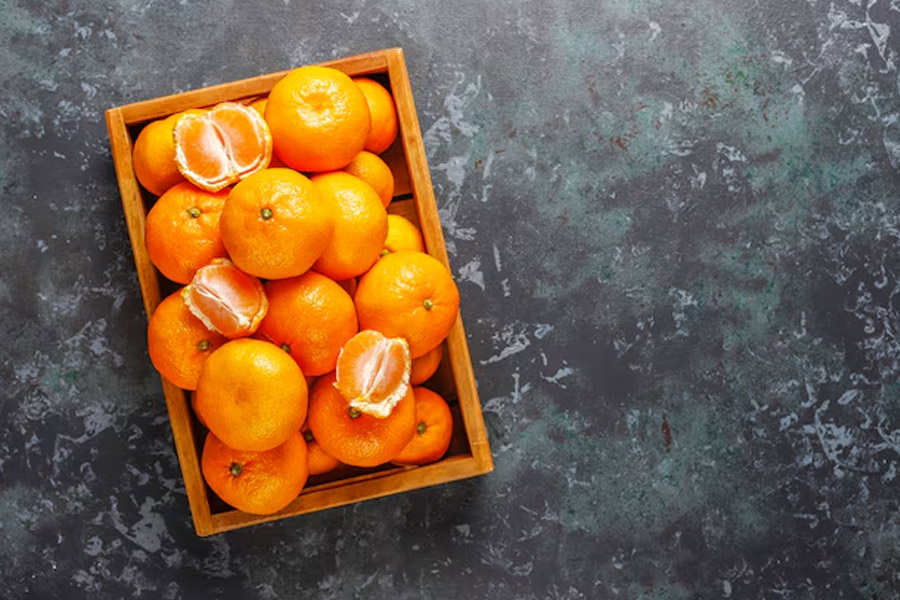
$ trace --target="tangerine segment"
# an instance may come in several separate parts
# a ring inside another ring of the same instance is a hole
[[[269,303],[269,312],[260,325],[260,333],[267,339],[288,352],[307,376],[321,375],[334,370],[341,348],[358,330],[356,312],[352,299],[337,283],[322,275],[310,271],[299,277],[268,282],[265,287]]]
[[[298,496],[308,478],[308,453],[306,444],[300,432],[295,432],[287,438],[283,444],[269,450],[260,452],[233,450],[210,432],[205,440],[201,463],[201,468],[205,479],[213,491],[226,503],[244,512],[263,515],[272,514],[284,508]]]
[[[305,66],[293,70],[275,84],[269,95],[265,110],[265,117],[271,129],[275,152],[289,167],[302,171],[317,172],[336,170],[344,167],[362,150],[371,127],[371,119],[366,98],[358,86],[345,74],[333,68],[314,66]]]
[[[308,455],[308,468],[310,476],[315,475],[323,474],[331,471],[340,465],[340,461],[333,457],[322,449],[321,445],[316,441],[314,436],[307,426],[304,426],[302,433],[304,438],[307,443]]]
[[[222,211],[220,227],[223,242],[233,262],[243,271],[262,278],[277,279],[292,277],[304,274],[321,255],[329,244],[333,235],[335,218],[333,205],[321,195],[316,185],[304,176],[290,169],[272,168],[255,173],[234,186]]]
[[[335,387],[335,374],[330,374],[319,379],[311,393],[308,425],[315,438],[326,452],[343,463],[361,467],[373,467],[390,461],[398,455],[415,434],[416,422],[415,401],[411,387],[387,418],[381,419],[354,410]]]
[[[228,260],[220,258],[214,260],[208,265],[197,270],[191,282],[182,291],[182,296],[191,313],[203,322],[206,327],[231,339],[250,335],[256,331],[268,311],[268,301],[261,282],[256,278],[241,271]]]
[[[367,329],[355,335],[341,349],[336,368],[336,386],[350,406],[364,413],[380,418],[386,418],[408,392],[411,361],[407,341],[401,338],[388,338],[379,332]]]
[[[421,234],[417,228],[407,218],[394,214],[388,214],[388,232],[384,244],[384,249],[381,254],[393,253],[405,250],[421,252],[425,252],[424,242]]]
[[[197,270],[215,258],[226,257],[226,251],[219,232],[219,220],[227,195],[225,191],[214,193],[203,190],[185,181],[181,181],[166,191],[154,204],[147,216],[145,227],[146,247],[151,260],[163,275],[174,282],[185,284],[189,282]]]
[[[180,293],[176,292],[164,299],[157,307],[150,319],[148,330],[148,351],[152,363],[162,376],[180,388],[190,390],[196,389],[204,362],[213,352],[227,341],[223,336],[210,331],[197,319],[192,315],[184,302]]]
[[[365,144],[365,149],[378,154],[382,153],[391,146],[398,133],[398,119],[395,104],[389,92],[377,82],[368,78],[360,77],[353,80],[365,95],[371,116],[372,126]]]
[[[357,291],[354,297],[361,329],[374,329],[390,337],[403,337],[408,341],[412,358],[418,358],[437,346],[446,338],[457,318],[459,307],[459,292],[450,274],[440,261],[424,253],[409,251],[402,251],[384,256],[364,275],[360,278]]]
[[[181,174],[197,186],[210,191],[217,191],[234,183],[259,170],[267,167],[272,157],[272,141],[268,126],[257,111],[245,105],[226,101],[201,114],[186,114],[180,118],[174,128],[175,150],[175,160]]]
[[[443,357],[443,343],[424,355],[413,360],[410,375],[410,384],[415,386],[420,385],[432,377],[437,370]]]
[[[291,435],[299,431],[306,417],[308,401],[308,392],[306,382],[298,366],[283,350],[268,342],[246,338],[228,341],[209,357],[204,364],[197,384],[196,407],[199,416],[216,436],[230,447],[239,450],[264,451],[284,443]]]
[[[399,465],[422,465],[437,461],[446,453],[451,441],[453,428],[453,419],[448,404],[440,395],[424,387],[417,387],[413,389],[416,406],[416,434],[403,450],[392,462]]]

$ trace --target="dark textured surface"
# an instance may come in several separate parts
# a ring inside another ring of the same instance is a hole
[[[0,203],[0,299],[3,342],[0,346],[0,597],[7,598],[583,598],[891,598],[900,593],[900,520],[897,509],[900,438],[900,178],[900,132],[897,70],[900,5],[894,0],[648,0],[588,2],[357,2],[327,9],[294,0],[266,3],[225,2],[222,10],[197,2],[1,1],[0,6]],[[497,465],[492,475],[201,540],[193,532],[158,380],[145,353],[145,322],[101,115],[109,106],[395,44],[405,48]]]

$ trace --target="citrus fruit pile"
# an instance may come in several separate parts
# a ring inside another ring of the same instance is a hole
[[[283,509],[300,493],[310,475],[323,474],[339,466],[418,465],[439,460],[448,450],[454,422],[446,401],[421,385],[439,368],[444,340],[458,317],[459,292],[444,264],[426,253],[421,234],[412,222],[386,212],[394,191],[393,172],[380,156],[398,136],[398,119],[391,93],[374,79],[352,78],[335,69],[311,66],[292,70],[264,97],[248,103],[227,102],[205,109],[192,109],[146,125],[134,144],[133,165],[141,186],[158,197],[146,217],[145,239],[150,260],[166,278],[184,286],[161,302],[151,317],[148,332],[148,351],[155,368],[172,383],[191,392],[191,404],[200,423],[209,429],[200,464],[208,486],[227,503],[248,513],[269,514]]]

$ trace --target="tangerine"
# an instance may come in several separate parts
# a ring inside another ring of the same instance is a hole
[[[384,244],[384,248],[381,254],[393,253],[406,250],[421,252],[425,252],[425,245],[421,234],[416,226],[412,224],[409,220],[402,216],[394,214],[388,214],[388,233]]]
[[[353,300],[338,284],[326,277],[314,272],[308,272],[299,277],[268,282],[264,287],[270,304],[268,314],[261,324],[260,332],[264,337],[290,354],[306,376],[321,375],[334,370],[341,348],[357,331],[357,319]]]
[[[184,179],[175,162],[175,148],[173,130],[181,113],[148,123],[141,131],[135,141],[132,157],[134,172],[141,185],[156,196],[160,196],[167,190]]]
[[[305,66],[293,70],[275,84],[269,95],[265,111],[266,121],[270,124],[275,152],[289,167],[302,171],[315,172],[343,169],[363,149],[371,127],[371,119],[365,95],[349,76],[333,68],[314,66]]]
[[[386,418],[407,393],[411,366],[408,343],[402,338],[388,338],[379,332],[365,329],[349,339],[340,350],[335,372],[337,388],[352,407],[364,413],[380,418]]]
[[[416,407],[416,434],[399,455],[392,460],[393,464],[404,465],[421,465],[437,461],[447,452],[451,441],[453,426],[453,420],[451,412],[447,403],[440,395],[424,387],[417,387],[413,389]]]
[[[371,117],[372,126],[364,146],[366,150],[379,154],[389,148],[394,141],[398,133],[398,119],[395,105],[390,93],[380,83],[368,78],[360,77],[353,80],[363,93],[366,99]]]
[[[145,228],[145,243],[151,261],[164,276],[175,282],[184,284],[189,282],[197,270],[214,259],[227,256],[219,231],[219,219],[228,192],[213,193],[197,188],[185,180],[170,188],[159,197],[147,214]]]
[[[363,150],[342,171],[357,177],[370,185],[380,197],[385,208],[391,203],[394,191],[394,178],[390,167],[377,155]]]
[[[443,344],[439,344],[436,348],[417,358],[412,361],[410,377],[410,384],[416,386],[423,383],[432,377],[437,370],[443,357],[444,349]]]
[[[390,461],[398,455],[415,434],[416,422],[414,394],[410,388],[388,417],[380,419],[354,409],[334,386],[335,374],[329,374],[318,380],[311,393],[308,425],[315,438],[326,452],[343,463],[360,467],[373,467]]]
[[[228,260],[220,258],[197,270],[191,282],[181,290],[186,305],[194,316],[201,320],[208,329],[221,334],[230,339],[251,335],[256,331],[267,312],[269,304],[261,282],[256,278],[241,271]]]
[[[223,336],[210,331],[188,310],[179,291],[162,300],[150,318],[147,337],[148,351],[151,362],[160,374],[175,385],[183,389],[194,390],[197,386],[199,377],[204,363],[213,352],[227,341]]]
[[[210,488],[226,503],[246,513],[265,515],[276,513],[292,502],[299,494],[308,479],[308,452],[306,443],[299,432],[293,432],[282,444],[265,451],[243,451],[232,449],[210,432],[205,440],[201,461],[202,473]]]
[[[315,475],[323,474],[331,471],[340,465],[340,461],[336,459],[323,450],[320,444],[316,441],[314,436],[306,425],[302,430],[302,435],[307,443],[308,455],[308,470],[310,476]]]
[[[439,345],[447,336],[457,318],[459,307],[459,292],[450,274],[441,262],[427,254],[410,251],[401,251],[384,256],[360,279],[354,299],[361,329],[375,329],[390,337],[403,337],[408,341],[412,358],[418,358]]]
[[[330,242],[334,231],[334,210],[331,202],[323,197],[317,186],[304,176],[290,169],[274,168],[255,173],[234,186],[222,211],[220,227],[223,242],[232,260],[242,270],[257,277],[276,279],[298,276],[306,272],[321,255]]]
[[[332,239],[313,266],[314,270],[335,280],[343,280],[361,275],[378,259],[387,235],[387,214],[377,194],[370,186],[358,178],[343,172],[334,172],[315,176],[312,180],[325,200],[330,202],[335,213],[334,233]]]
[[[209,356],[204,364],[197,384],[196,403],[197,412],[210,430],[229,447],[239,450],[265,451],[281,444],[301,427],[306,417],[308,402],[308,392],[306,382],[300,369],[286,353],[271,343],[248,338],[242,338],[227,342]]]
[[[268,166],[272,156],[272,140],[267,123],[256,110],[242,104],[231,102],[224,102],[198,114],[184,114],[174,126],[175,161],[182,175],[197,186],[210,191],[217,191],[235,183]]]

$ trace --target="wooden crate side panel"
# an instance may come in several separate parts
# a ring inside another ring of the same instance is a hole
[[[240,80],[124,105],[120,107],[126,124],[130,125],[155,119],[191,108],[207,106],[226,101],[268,94],[271,89],[289,71],[285,70]],[[387,61],[383,50],[366,54],[319,63],[323,65],[335,68],[353,76],[382,72],[387,68]]]
[[[162,377],[161,378],[177,454],[184,481],[189,504],[196,532],[202,536],[214,533],[211,517],[211,512],[204,479],[201,470],[200,459],[202,448],[197,447],[192,429],[190,410],[185,392]]]
[[[212,515],[213,532],[221,532],[256,524],[339,506],[466,478],[479,474],[477,461],[469,456],[457,456],[428,466],[406,468],[398,472],[390,471],[388,475],[321,490],[312,490],[303,493],[285,509],[273,515],[252,515],[238,511],[233,511]]]
[[[110,138],[111,152],[116,174],[128,232],[145,309],[148,319],[160,301],[160,289],[157,273],[149,258],[145,243],[145,225],[146,211],[132,163],[132,143],[120,109],[112,109],[106,112],[107,125]]]
[[[401,125],[401,133],[420,227],[429,253],[443,262],[450,269],[449,263],[433,190],[424,147],[403,53],[401,49],[392,49],[388,55],[388,66],[392,89]],[[448,337],[447,346],[465,426],[473,454],[486,471],[492,470],[493,465],[470,358],[461,317],[458,317]]]

